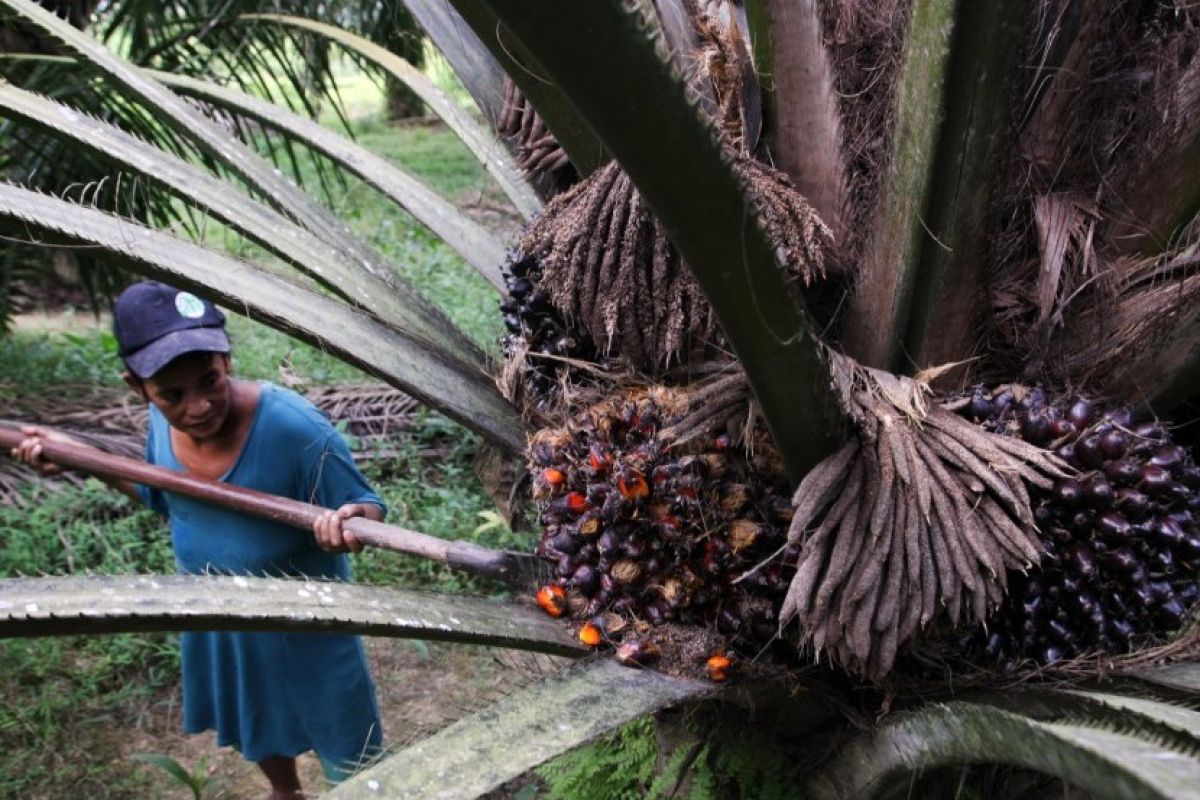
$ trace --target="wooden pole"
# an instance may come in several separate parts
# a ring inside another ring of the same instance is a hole
[[[57,442],[42,438],[42,459],[57,465],[103,478],[129,481],[186,496],[226,508],[305,530],[312,530],[315,520],[328,509],[300,501],[207,479],[104,452],[82,444]],[[470,542],[445,540],[415,531],[363,518],[352,518],[343,522],[343,527],[365,545],[413,555],[446,564],[451,567],[502,581],[515,588],[529,589],[537,579],[539,563],[531,554],[493,550]],[[6,451],[17,446],[28,437],[18,428],[0,423],[0,448]]]

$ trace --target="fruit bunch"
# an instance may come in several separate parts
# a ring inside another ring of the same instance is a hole
[[[510,360],[519,354],[529,355],[527,369],[523,372],[524,392],[542,412],[548,410],[557,400],[560,374],[566,367],[563,362],[552,358],[538,358],[542,355],[596,362],[597,354],[590,337],[586,333],[568,327],[561,313],[551,304],[549,296],[539,285],[543,273],[534,258],[519,258],[510,264],[504,277],[509,295],[499,304],[507,333],[502,341],[504,356]]]
[[[1159,421],[1134,425],[1128,409],[1102,408],[1084,398],[1053,400],[1040,388],[1002,386],[990,391],[979,389],[956,405],[960,414],[991,431],[1019,437],[1032,444],[1048,448],[1080,472],[1077,476],[1057,479],[1050,490],[1031,489],[1035,520],[1045,549],[1040,568],[1011,575],[1008,596],[967,645],[972,655],[1007,663],[1026,657],[1047,664],[1089,652],[1124,653],[1159,642],[1188,623],[1200,591],[1200,469],[1187,449],[1173,442],[1168,431]]]
[[[781,558],[769,559],[783,547],[791,510],[786,479],[778,465],[761,453],[752,457],[722,434],[703,446],[676,447],[659,434],[682,413],[669,390],[655,389],[597,405],[574,419],[567,428],[541,431],[531,442],[529,453],[543,531],[537,552],[556,566],[557,582],[571,616],[590,620],[618,615],[626,620],[656,626],[669,622],[715,626],[732,648],[755,652],[776,636],[778,606],[793,572],[797,550],[785,550]]]

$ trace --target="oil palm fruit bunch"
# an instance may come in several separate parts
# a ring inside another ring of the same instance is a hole
[[[508,295],[500,305],[507,334],[502,339],[502,350],[509,363],[523,365],[519,375],[521,394],[540,412],[545,412],[557,402],[560,374],[569,369],[561,359],[596,362],[598,357],[590,337],[583,331],[569,326],[561,314],[550,302],[547,293],[540,287],[542,271],[536,260],[526,258],[511,262],[504,274]],[[587,381],[586,373],[571,369],[570,376],[574,382]]]
[[[1039,568],[1011,576],[1008,597],[969,642],[971,655],[1012,664],[1017,659],[1031,659],[1048,664],[1094,652],[1120,654],[1161,643],[1187,625],[1200,592],[1200,469],[1188,449],[1174,442],[1166,425],[1154,421],[1133,425],[1130,410],[1122,406],[1103,407],[1082,397],[1051,398],[1043,388],[1006,385],[989,390],[979,388],[956,404],[959,414],[978,425],[1050,449],[1078,472],[1032,492],[1033,508],[1044,551]]]
[[[671,623],[715,627],[731,648],[754,653],[774,639],[777,627],[777,609],[793,570],[795,550],[771,561],[785,545],[787,523],[791,513],[785,476],[764,442],[757,442],[753,457],[726,432],[679,445],[673,425],[687,418],[685,393],[656,386],[607,400],[582,412],[563,428],[543,430],[533,437],[528,453],[544,531],[536,551],[552,563],[572,617],[589,621],[607,611],[635,624],[629,631]]]

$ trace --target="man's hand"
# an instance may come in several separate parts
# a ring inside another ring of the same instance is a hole
[[[353,534],[343,529],[342,522],[353,517],[365,517],[377,521],[382,518],[382,513],[377,506],[367,503],[351,503],[342,506],[336,510],[325,511],[315,522],[313,528],[317,543],[322,549],[332,552],[348,552],[359,553],[363,548],[363,544],[356,539]]]
[[[16,447],[11,450],[12,457],[31,466],[44,476],[51,476],[59,474],[63,471],[62,467],[42,459],[43,442],[53,442],[73,444],[80,443],[71,437],[56,431],[35,426],[23,426],[21,430],[26,438]]]

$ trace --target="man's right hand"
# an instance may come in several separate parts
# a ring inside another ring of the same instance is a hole
[[[35,426],[22,426],[22,432],[26,438],[16,447],[11,450],[11,454],[14,458],[31,466],[43,475],[50,476],[59,474],[63,471],[61,467],[42,459],[43,442],[80,443],[71,437],[60,432]]]

